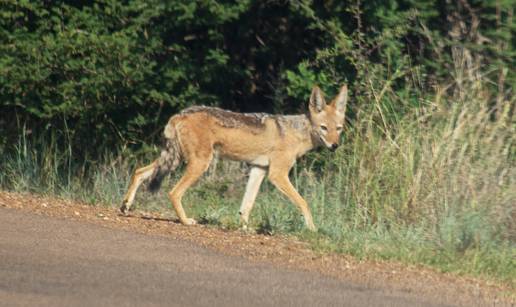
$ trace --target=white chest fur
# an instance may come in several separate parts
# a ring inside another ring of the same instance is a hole
[[[264,155],[256,157],[254,160],[253,160],[249,162],[250,164],[258,166],[264,167],[269,165],[269,157]]]

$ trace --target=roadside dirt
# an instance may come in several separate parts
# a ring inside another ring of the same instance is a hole
[[[0,207],[12,208],[41,215],[96,224],[109,228],[123,229],[144,234],[162,236],[172,239],[184,241],[228,255],[240,257],[259,263],[273,264],[279,268],[318,273],[351,283],[365,287],[389,289],[413,294],[418,297],[423,297],[438,303],[459,306],[515,306],[515,293],[513,289],[473,278],[440,273],[424,267],[403,265],[398,263],[386,262],[358,261],[349,256],[337,254],[320,254],[310,249],[307,244],[289,236],[269,236],[245,233],[240,231],[227,231],[203,225],[185,226],[156,214],[149,214],[137,211],[126,217],[119,214],[117,209],[93,206],[60,199],[0,191]]]

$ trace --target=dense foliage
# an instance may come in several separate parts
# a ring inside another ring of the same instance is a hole
[[[513,14],[514,1],[486,1],[400,0],[378,1],[185,1],[181,0],[23,1],[7,0],[0,3],[0,145],[13,144],[21,132],[39,135],[55,134],[58,139],[67,139],[76,155],[98,155],[97,151],[127,145],[137,148],[156,140],[166,119],[183,107],[195,104],[216,105],[239,111],[293,112],[303,110],[312,84],[318,83],[331,94],[341,82],[349,82],[355,98],[351,103],[364,106],[379,98],[389,120],[424,102],[424,96],[439,87],[481,75],[492,80],[492,100],[508,98],[515,82],[515,46]],[[404,97],[403,101],[390,100],[381,89],[385,86]],[[453,92],[453,85],[445,89]],[[458,75],[466,71],[471,75]]]

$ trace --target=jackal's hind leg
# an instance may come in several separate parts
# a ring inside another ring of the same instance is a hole
[[[125,195],[120,211],[125,214],[129,210],[130,210],[136,194],[138,188],[141,184],[143,182],[147,179],[153,174],[154,170],[157,165],[157,160],[144,167],[137,169],[132,176],[130,184],[128,190]]]
[[[181,223],[185,225],[192,225],[197,224],[195,220],[187,217],[182,205],[181,201],[184,194],[189,187],[192,186],[207,169],[211,161],[211,156],[210,158],[201,160],[191,160],[188,164],[185,172],[182,177],[179,181],[169,193],[169,198],[173,205],[177,215]]]
[[[249,178],[239,212],[240,216],[240,219],[243,229],[246,230],[250,213],[252,209],[258,192],[261,184],[266,173],[266,170],[260,167],[252,167],[250,171]]]

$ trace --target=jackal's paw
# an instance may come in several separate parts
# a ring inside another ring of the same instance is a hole
[[[129,211],[134,211],[135,207],[136,206],[130,206],[128,205],[128,201],[124,200],[120,208],[119,207],[120,212],[124,215],[127,215]]]
[[[195,219],[191,218],[187,218],[186,221],[183,222],[184,225],[196,225],[197,223],[197,221]]]
[[[316,226],[312,223],[314,222],[310,223],[307,223],[306,228],[307,226],[307,229],[313,232],[316,232],[317,230]]]
[[[245,224],[241,226],[241,232],[245,234],[252,234],[256,233],[256,229],[252,227],[250,227],[246,224]]]
[[[121,213],[125,215],[126,214],[127,214],[128,209],[126,204],[126,200],[125,202],[124,200],[120,208],[119,209]]]

